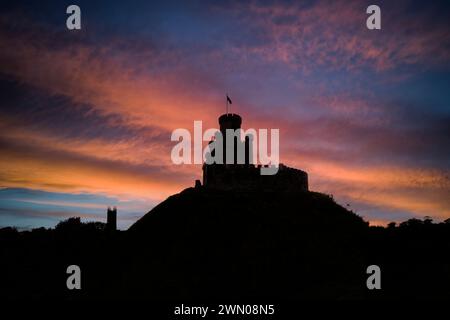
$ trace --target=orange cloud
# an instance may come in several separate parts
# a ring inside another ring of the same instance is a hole
[[[114,48],[93,48],[79,43],[69,44],[65,47],[52,48],[41,44],[49,41],[44,33],[37,33],[35,37],[6,34],[0,32],[0,41],[5,49],[0,52],[0,60],[3,61],[1,72],[12,76],[24,83],[37,87],[50,93],[68,96],[75,102],[88,104],[102,115],[118,114],[130,126],[142,127],[151,126],[157,128],[173,130],[173,128],[184,127],[192,122],[192,117],[205,120],[215,118],[214,113],[204,114],[205,109],[222,109],[217,100],[206,95],[197,96],[198,90],[192,90],[192,83],[207,85],[207,79],[183,66],[177,66],[175,59],[170,57],[170,53],[160,53],[168,62],[173,61],[174,67],[163,72],[153,71],[161,62],[161,57],[149,49],[147,62],[135,61],[133,55],[122,52],[113,54]],[[191,78],[191,83],[185,80]]]
[[[408,212],[419,217],[428,215],[441,220],[450,217],[450,181],[448,173],[431,169],[417,169],[394,166],[368,166],[348,165],[330,162],[326,160],[313,160],[303,159],[302,163],[309,173],[311,188],[332,194],[343,203],[359,203],[375,208],[379,211],[391,211]],[[395,214],[389,221],[396,221]],[[365,215],[364,209],[359,214]]]

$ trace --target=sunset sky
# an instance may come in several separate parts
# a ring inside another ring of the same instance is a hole
[[[193,185],[201,176],[201,165],[173,165],[169,155],[174,144],[170,139],[171,132],[179,127],[193,130],[193,120],[202,120],[205,128],[217,127],[217,119],[225,110],[225,92],[233,99],[232,111],[243,116],[243,128],[280,128],[280,162],[308,171],[311,190],[332,194],[340,204],[346,205],[373,224],[430,216],[439,221],[450,217],[450,3],[446,1],[187,1],[18,1],[0,4],[0,227],[15,226],[21,228],[52,227],[60,220],[79,215],[85,221],[104,220],[107,206],[118,206],[119,226],[124,229],[166,197]],[[82,30],[69,31],[66,27],[66,7],[71,4],[79,4],[82,14]],[[366,29],[366,7],[378,3],[382,14],[382,30]]]

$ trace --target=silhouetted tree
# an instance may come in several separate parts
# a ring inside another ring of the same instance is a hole
[[[81,221],[80,217],[71,217],[66,220],[60,222],[56,225],[55,230],[60,231],[73,231],[80,228],[81,226]]]
[[[433,219],[429,216],[425,216],[424,219],[424,224],[427,225],[431,225],[433,221]]]
[[[396,225],[396,222],[390,222],[389,224],[388,222],[387,228],[390,229],[395,229]]]

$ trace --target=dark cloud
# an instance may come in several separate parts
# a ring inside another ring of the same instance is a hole
[[[0,76],[0,113],[11,125],[25,128],[31,131],[44,132],[50,135],[56,135],[62,139],[81,139],[87,140],[96,138],[111,141],[126,141],[138,138],[149,147],[154,144],[169,144],[170,132],[149,126],[130,126],[120,114],[108,114],[100,113],[94,106],[75,102],[72,98],[62,95],[51,95],[44,91],[12,80],[5,76]]]

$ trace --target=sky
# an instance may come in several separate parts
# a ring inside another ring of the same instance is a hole
[[[173,130],[183,127],[193,132],[193,120],[202,120],[204,128],[217,128],[217,117],[225,112],[225,92],[233,99],[232,111],[242,115],[244,128],[278,128],[280,132],[280,162],[307,171],[311,190],[333,195],[337,202],[351,209],[375,226],[428,216],[439,222],[450,217],[450,4],[445,1],[92,1],[18,1],[0,4],[0,227],[13,226],[23,229],[55,226],[59,221],[72,216],[80,216],[85,221],[105,221],[107,206],[118,206],[118,227],[125,229],[165,198],[195,184],[195,179],[201,179],[201,165],[174,165],[169,155],[175,143],[169,139]],[[381,7],[381,30],[368,30],[366,9],[371,3]],[[75,3],[81,8],[81,30],[68,30],[66,8]]]

